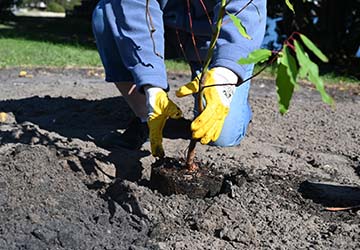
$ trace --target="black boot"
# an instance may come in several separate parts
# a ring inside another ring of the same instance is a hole
[[[115,131],[111,132],[111,133],[106,135],[97,143],[99,146],[107,149],[112,148],[116,148],[120,147],[125,148],[132,150],[136,150],[140,149],[143,144],[149,139],[149,130],[146,122],[141,122],[140,118],[134,118],[129,124],[126,130],[121,134]]]

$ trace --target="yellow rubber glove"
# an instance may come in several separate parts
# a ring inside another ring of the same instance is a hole
[[[163,158],[165,154],[163,149],[162,142],[163,137],[162,133],[167,119],[170,117],[174,119],[178,119],[182,117],[182,112],[175,103],[168,98],[167,93],[163,89],[156,87],[146,86],[144,89],[145,91],[148,110],[148,119],[147,123],[149,128],[149,134],[151,146],[151,151],[153,156]]]
[[[221,86],[216,86],[204,88],[203,95],[205,102],[203,112],[191,123],[192,137],[195,139],[200,139],[201,144],[207,144],[212,141],[216,141],[219,137],[226,117],[229,111],[230,104],[235,90],[235,85],[222,85],[227,83],[236,84],[238,80],[238,76],[229,69],[222,67],[217,67],[209,70],[204,77],[204,86],[207,86],[217,84]],[[179,88],[176,93],[176,97],[181,97],[196,93],[199,91],[199,87],[200,74],[194,80]]]

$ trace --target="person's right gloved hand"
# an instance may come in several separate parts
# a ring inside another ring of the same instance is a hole
[[[148,109],[148,120],[149,134],[151,147],[151,151],[153,156],[163,158],[165,154],[162,144],[163,134],[162,136],[163,129],[168,118],[178,119],[182,117],[182,112],[178,106],[172,101],[168,97],[167,93],[163,89],[156,87],[149,86],[145,86],[144,89],[146,96],[146,102]]]
[[[203,79],[203,85],[204,87],[203,92],[204,104],[205,108],[197,118],[191,123],[192,137],[195,139],[200,139],[201,144],[207,144],[212,141],[215,142],[219,137],[223,127],[226,117],[229,112],[231,100],[235,92],[235,85],[238,81],[238,77],[235,73],[228,69],[223,67],[216,67],[207,71]],[[182,97],[199,92],[199,82],[201,77],[199,74],[194,80],[179,88],[176,93],[176,97]]]

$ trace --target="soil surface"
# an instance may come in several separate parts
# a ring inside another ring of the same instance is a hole
[[[95,69],[30,69],[20,78],[20,68],[0,69],[0,113],[1,122],[0,127],[0,249],[229,249],[360,249],[360,93],[358,88],[333,87],[328,90],[337,103],[334,109],[323,104],[318,94],[305,83],[295,94],[288,114],[282,117],[277,110],[274,79],[253,79],[250,97],[254,115],[248,133],[240,146],[225,148],[197,145],[196,160],[222,178],[223,184],[220,193],[204,198],[190,198],[186,195],[164,195],[151,188],[151,170],[155,165],[155,160],[150,154],[148,141],[138,152],[121,148],[107,149],[97,146],[98,140],[111,131],[123,131],[134,116],[113,85],[103,82],[103,71]],[[189,134],[186,127],[182,129],[170,121],[165,132],[164,146],[168,157],[181,160],[189,143]],[[189,79],[189,75],[169,73],[170,97],[181,106],[187,120],[192,118],[193,101],[191,97],[179,101],[174,95],[174,90]],[[346,211],[328,212],[325,207],[354,207]]]

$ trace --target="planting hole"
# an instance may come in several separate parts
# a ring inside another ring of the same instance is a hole
[[[185,164],[182,160],[178,160],[171,158],[164,158],[166,159],[159,160],[153,164],[150,181],[150,187],[165,195],[180,194],[185,194],[192,198],[202,198],[216,196],[221,192],[224,180],[224,176],[217,173],[213,170],[206,166],[198,164],[200,167],[192,172],[185,168]]]

